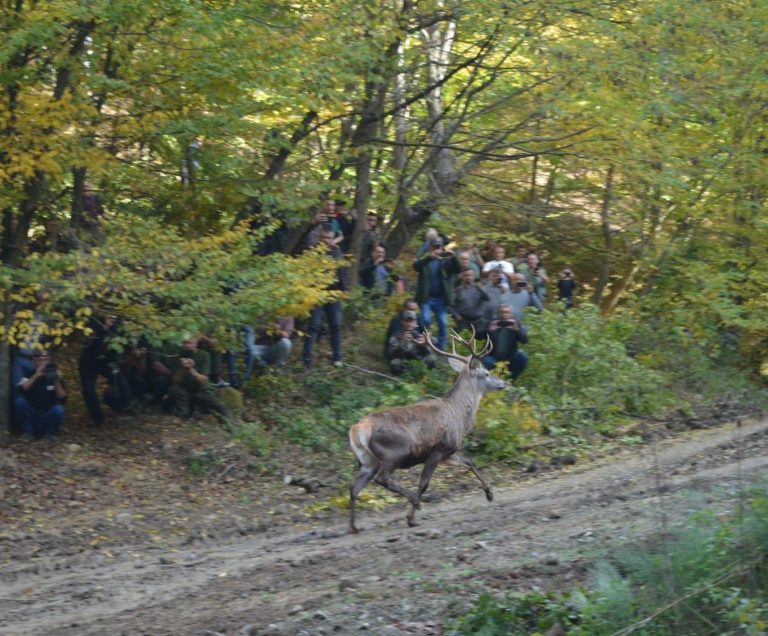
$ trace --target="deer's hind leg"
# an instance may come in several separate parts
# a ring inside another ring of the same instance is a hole
[[[412,505],[416,505],[418,507],[417,495],[412,491],[407,489],[396,482],[392,477],[393,467],[382,465],[379,469],[374,479],[374,482],[389,490],[406,498]]]
[[[362,464],[359,469],[354,481],[350,488],[350,502],[349,525],[348,532],[353,534],[358,532],[355,522],[355,503],[360,493],[371,481],[378,470],[378,466],[367,466]]]
[[[461,453],[457,452],[442,461],[447,464],[464,466],[468,468],[477,478],[480,481],[488,501],[493,501],[493,492],[490,485],[478,471],[472,459]]]

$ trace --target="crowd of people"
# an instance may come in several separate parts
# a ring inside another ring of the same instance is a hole
[[[361,244],[363,257],[359,269],[360,282],[373,304],[386,297],[408,297],[390,321],[384,340],[384,356],[392,374],[401,375],[413,360],[432,368],[438,361],[426,338],[436,326],[436,346],[447,350],[449,328],[473,331],[477,339],[491,338],[493,349],[482,361],[489,370],[503,364],[514,381],[525,371],[529,359],[522,348],[529,340],[525,309],[541,311],[551,282],[535,247],[517,244],[514,257],[508,258],[504,246],[491,242],[454,249],[436,229],[429,229],[416,252],[411,285],[388,256],[376,213],[367,215]],[[80,388],[92,428],[103,426],[102,401],[115,413],[133,413],[140,405],[156,405],[168,413],[188,418],[196,412],[211,413],[224,420],[230,415],[215,389],[231,386],[236,388],[266,368],[282,369],[290,358],[296,326],[294,317],[282,316],[272,326],[242,326],[242,352],[220,349],[215,340],[203,334],[191,334],[180,342],[153,349],[143,339],[119,354],[109,343],[121,334],[120,318],[112,313],[91,318],[89,334],[78,359]],[[14,348],[12,362],[13,408],[16,425],[25,437],[56,437],[64,420],[67,392],[62,375],[32,319],[28,340]],[[342,201],[326,200],[303,239],[305,249],[323,245],[331,259],[343,259],[350,249],[355,220]],[[315,346],[323,333],[328,333],[332,365],[342,365],[342,301],[335,300],[313,308],[304,326],[302,361],[306,370],[312,370]],[[571,268],[564,269],[556,284],[558,298],[566,309],[573,306],[576,284]],[[348,268],[340,263],[331,289],[349,290]]]
[[[386,337],[385,354],[393,374],[402,374],[408,360],[418,360],[431,367],[435,364],[434,356],[426,340],[425,333],[431,333],[433,323],[437,324],[437,347],[446,351],[450,322],[457,331],[471,330],[478,339],[490,338],[493,344],[492,352],[483,358],[483,364],[489,369],[504,365],[514,381],[523,373],[528,363],[528,357],[521,346],[528,342],[528,328],[525,322],[525,310],[529,307],[540,312],[551,281],[535,248],[521,244],[517,246],[515,256],[508,259],[504,246],[489,241],[482,249],[474,243],[457,250],[449,249],[445,238],[433,229],[429,229],[412,265],[418,276],[415,287],[415,297],[405,300],[401,311],[392,319]],[[558,300],[567,308],[573,307],[576,284],[571,268],[565,268],[556,284]]]

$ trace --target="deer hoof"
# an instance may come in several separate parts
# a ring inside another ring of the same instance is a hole
[[[493,492],[491,489],[489,489],[485,491],[485,493],[487,501],[492,502],[494,497]]]
[[[418,523],[412,518],[407,518],[407,521],[408,527],[414,527],[418,526]]]
[[[352,526],[351,525],[348,529],[348,534],[355,534],[359,533],[359,531],[356,527]]]

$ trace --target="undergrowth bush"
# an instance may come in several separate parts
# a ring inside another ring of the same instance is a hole
[[[743,513],[724,520],[712,514],[696,514],[688,526],[648,548],[633,544],[624,547],[621,553],[598,561],[586,586],[565,592],[519,592],[496,595],[484,592],[465,615],[449,623],[445,633],[457,636],[497,636],[565,633],[575,636],[594,636],[614,634],[621,630],[658,636],[733,634],[763,635],[768,632],[768,501],[762,493],[764,488]]]
[[[577,425],[587,425],[596,429],[626,417],[625,413],[646,414],[657,412],[666,402],[669,397],[663,390],[664,376],[641,360],[631,356],[624,344],[635,326],[630,316],[620,313],[608,318],[601,316],[596,306],[586,305],[580,308],[564,311],[549,311],[530,315],[530,341],[525,347],[530,359],[528,367],[519,381],[526,389],[539,416],[548,431],[557,433],[559,429]]]

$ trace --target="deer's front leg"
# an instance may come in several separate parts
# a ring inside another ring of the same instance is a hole
[[[457,452],[444,460],[444,463],[448,464],[465,466],[474,474],[481,483],[487,499],[489,502],[493,500],[493,492],[490,485],[482,476],[478,471],[472,459],[459,452]]]
[[[433,453],[425,462],[421,475],[418,489],[416,495],[416,500],[411,503],[411,508],[407,516],[407,522],[410,528],[417,525],[415,521],[415,511],[420,508],[421,497],[428,487],[434,471],[442,459],[442,453]]]

